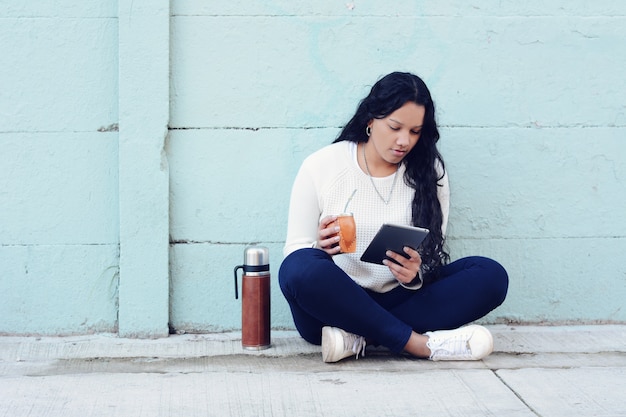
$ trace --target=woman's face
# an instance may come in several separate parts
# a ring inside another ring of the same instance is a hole
[[[411,151],[418,141],[420,137],[425,113],[425,107],[412,102],[408,102],[384,118],[380,119],[372,119],[368,125],[371,129],[371,133],[368,142],[376,151],[367,154],[379,159],[372,162],[380,164],[396,165],[401,162],[406,155]]]

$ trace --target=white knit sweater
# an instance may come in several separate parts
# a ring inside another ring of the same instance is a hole
[[[353,191],[357,190],[346,211],[353,213],[357,231],[357,253],[334,255],[334,261],[341,268],[359,285],[377,292],[386,292],[398,286],[398,282],[386,266],[362,262],[360,257],[382,224],[389,223],[411,225],[411,204],[415,190],[405,184],[403,177],[405,170],[404,164],[399,167],[397,179],[389,203],[385,204],[377,194],[367,174],[359,167],[356,154],[357,148],[356,143],[343,141],[325,147],[307,157],[300,168],[293,185],[290,203],[286,243],[284,249],[285,256],[298,249],[315,246],[318,237],[317,233],[319,222],[323,217],[344,212],[345,205]],[[442,208],[443,218],[442,229],[445,235],[449,210],[449,189],[447,173],[440,182],[438,197]],[[382,196],[387,198],[393,183],[394,175],[382,178],[372,178]],[[407,288],[417,289],[422,286],[420,282]]]

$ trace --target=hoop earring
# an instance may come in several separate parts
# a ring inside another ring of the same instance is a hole
[[[369,138],[371,134],[371,128],[370,126],[366,126],[366,134]]]

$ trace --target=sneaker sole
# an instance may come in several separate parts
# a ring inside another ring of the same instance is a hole
[[[341,352],[337,352],[336,335],[337,331],[331,327],[327,326],[322,328],[322,356],[323,362],[330,363],[338,361],[337,357],[340,356]]]

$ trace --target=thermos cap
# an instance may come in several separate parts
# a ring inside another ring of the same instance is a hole
[[[245,249],[244,254],[244,266],[258,266],[269,265],[269,252],[268,248],[260,246],[254,247],[249,247]]]

